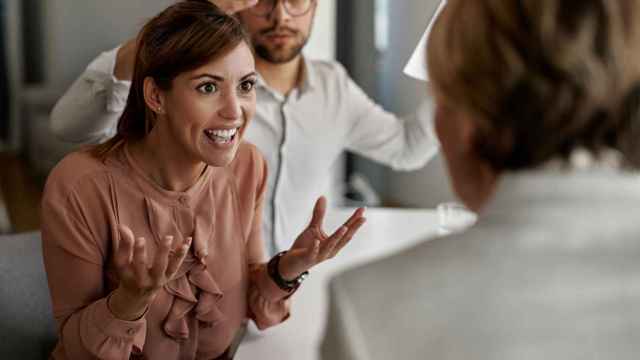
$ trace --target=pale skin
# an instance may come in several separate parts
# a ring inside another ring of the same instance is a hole
[[[170,90],[161,90],[150,77],[145,79],[144,90],[146,104],[157,116],[152,130],[144,139],[129,146],[130,154],[147,175],[160,186],[168,190],[183,191],[195,183],[206,166],[226,166],[233,160],[247,125],[255,112],[255,66],[251,51],[246,43],[242,42],[228,54],[197,69],[180,74],[173,81]],[[109,298],[109,308],[118,319],[135,320],[142,316],[160,290],[175,274],[191,245],[191,239],[180,241],[177,237],[166,237],[153,258],[147,248],[148,240],[135,236],[135,230],[124,225],[119,228],[120,238],[113,242],[114,264],[120,280],[119,286]],[[291,248],[281,260],[279,270],[284,279],[291,280],[320,263],[336,256],[365,222],[364,209],[357,209],[347,221],[330,236],[323,231],[323,221],[326,211],[326,200],[322,197],[316,202],[310,224],[297,238]],[[218,142],[210,136],[210,130],[237,130],[231,141]],[[203,261],[208,254],[194,248],[195,255]]]

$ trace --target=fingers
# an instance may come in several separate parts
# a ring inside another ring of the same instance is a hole
[[[206,265],[206,258],[208,255],[208,248],[207,239],[204,237],[199,237],[201,238],[196,237],[193,241],[193,245],[195,257],[204,265]]]
[[[350,218],[342,225],[348,229],[341,238],[337,238],[334,245],[336,245],[328,252],[328,257],[331,258],[335,256],[351,239],[357,231],[366,221],[366,220],[363,216],[366,208],[357,208],[354,212]]]
[[[329,252],[328,257],[331,258],[335,257],[335,255],[341,251],[343,247],[347,245],[348,243],[359,229],[366,221],[366,218],[360,216],[351,227],[349,227],[347,231],[342,238],[338,240],[332,250]]]
[[[182,263],[187,253],[192,241],[192,237],[187,237],[185,242],[182,244],[169,255],[167,268],[165,274],[166,278],[170,280],[177,271]]]
[[[134,249],[133,254],[133,269],[139,283],[146,283],[148,275],[147,262],[147,250],[146,241],[144,237],[138,237],[135,241]]]
[[[124,225],[120,225],[118,228],[119,232],[119,236],[114,237],[114,256],[114,262],[117,267],[121,268],[125,267],[130,264],[133,258],[134,246],[135,242],[133,233],[130,228]]]
[[[150,275],[155,279],[159,279],[165,275],[169,260],[168,259],[170,253],[174,246],[174,236],[165,236],[163,240],[160,244],[156,253],[153,266],[150,271]]]
[[[344,226],[346,226],[350,228],[362,217],[365,211],[365,208],[357,208],[351,216],[344,224]]]
[[[326,211],[326,198],[322,195],[317,201],[314,207],[313,214],[309,227],[316,227],[322,230],[322,226]]]
[[[319,251],[319,261],[321,261],[328,258],[333,249],[337,244],[344,236],[348,231],[348,227],[343,225],[334,232],[328,239],[323,242]]]
[[[367,220],[362,216],[364,213],[364,208],[359,208],[354,213],[345,223],[342,227],[337,230],[325,243],[320,252],[321,259],[333,258],[353,237],[359,229]]]

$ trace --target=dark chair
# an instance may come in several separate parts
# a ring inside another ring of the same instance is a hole
[[[39,359],[46,359],[56,343],[56,332],[50,302],[50,297],[42,258],[41,239],[39,231],[19,234],[0,236],[0,359],[19,359],[24,360]]]

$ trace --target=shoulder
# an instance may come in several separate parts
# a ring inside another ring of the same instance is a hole
[[[254,144],[244,141],[239,146],[235,158],[228,167],[240,188],[253,187],[258,187],[266,179],[267,175],[266,162],[262,154]]]
[[[344,67],[339,62],[330,60],[307,60],[307,64],[315,74],[317,79],[324,82],[345,83],[351,79],[348,73]]]
[[[234,173],[261,172],[263,167],[266,163],[262,154],[254,144],[244,141],[239,146],[236,156],[229,166]]]
[[[347,73],[343,65],[338,62],[334,60],[325,60],[307,59],[307,63],[311,66],[316,70],[328,73]]]
[[[84,150],[80,150],[69,154],[62,159],[54,168],[49,175],[46,182],[44,193],[44,200],[51,198],[58,198],[62,196],[66,196],[73,192],[91,192],[95,190],[95,185],[99,185],[105,181],[108,170],[106,165],[100,160]]]
[[[335,61],[317,60],[308,60],[307,65],[318,90],[323,93],[329,98],[334,100],[336,104],[327,105],[329,108],[336,107],[343,109],[348,109],[354,106],[352,102],[361,100],[366,95],[359,86],[351,77],[345,68],[339,63]]]

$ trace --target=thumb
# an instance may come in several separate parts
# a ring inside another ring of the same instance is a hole
[[[325,197],[321,196],[316,202],[313,211],[312,219],[311,219],[309,227],[316,227],[322,230],[323,222],[326,212],[327,202]]]

